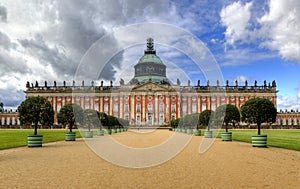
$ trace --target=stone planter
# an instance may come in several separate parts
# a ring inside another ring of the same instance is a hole
[[[195,136],[201,136],[201,130],[195,130],[194,133]]]
[[[93,138],[93,131],[85,131],[85,133],[84,137],[87,138]]]
[[[255,147],[267,147],[267,135],[252,135],[252,146]]]
[[[223,141],[232,141],[232,132],[225,132],[221,133],[222,142]]]
[[[206,139],[207,138],[212,138],[212,131],[205,131],[204,135]]]
[[[183,133],[186,133],[186,129],[181,129],[182,134]]]
[[[120,127],[119,129],[118,127],[116,130],[117,133],[120,133],[121,131]]]
[[[188,134],[192,135],[193,134],[193,130],[191,129],[187,129],[186,133],[187,131],[187,135]]]
[[[117,133],[117,130],[116,129],[112,129],[112,133]]]
[[[76,132],[66,132],[65,135],[65,141],[75,141],[76,139]]]
[[[27,135],[28,147],[42,147],[43,135]]]
[[[97,133],[98,136],[104,136],[104,130],[98,130]]]

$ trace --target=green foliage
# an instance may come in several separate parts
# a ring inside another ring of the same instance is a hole
[[[202,126],[210,126],[210,124],[208,123],[212,122],[212,120],[214,117],[214,111],[210,110],[204,110],[204,111],[200,113],[199,117],[198,124]],[[210,130],[210,127],[208,127],[208,130]]]
[[[258,135],[260,135],[260,129],[261,123],[267,122],[272,123],[276,122],[277,111],[273,104],[270,100],[262,98],[252,98],[254,99],[249,99],[246,103],[242,105],[241,109],[242,121],[244,121],[248,123],[256,123],[258,127]]]
[[[177,118],[177,119],[171,121],[171,127],[173,128],[177,128],[181,120],[181,118]]]
[[[18,108],[19,116],[20,123],[24,125],[34,125],[34,133],[36,136],[37,132],[37,128],[39,123],[42,125],[49,126],[53,125],[54,119],[54,111],[52,105],[45,98],[38,96],[36,97],[30,97],[25,100],[21,104]]]
[[[84,126],[89,128],[87,129],[90,131],[91,128],[100,127],[99,113],[95,110],[91,109],[87,109],[83,111],[84,115]]]
[[[107,114],[103,112],[99,112],[98,115],[99,115],[100,125],[101,127],[107,125]]]
[[[235,123],[240,121],[240,114],[238,108],[234,105],[229,104],[225,104],[220,106],[216,109],[215,116],[215,120],[216,120],[218,124],[222,124],[222,122],[224,122],[226,127],[226,132],[228,132],[228,124],[231,123],[234,125]]]
[[[65,126],[69,125],[70,132],[72,132],[72,128],[76,123],[80,124],[84,122],[83,121],[84,116],[82,108],[77,104],[66,104],[65,106],[61,108],[58,114],[58,123],[63,125]]]
[[[199,123],[199,115],[201,114],[197,113],[192,113],[194,114],[189,114],[185,116],[181,119],[181,124],[185,127],[191,128],[193,127],[197,127],[197,126]]]

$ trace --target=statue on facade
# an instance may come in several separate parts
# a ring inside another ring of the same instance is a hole
[[[39,87],[38,82],[39,81],[36,81],[35,86],[35,87]]]
[[[124,80],[121,78],[119,82],[121,84],[119,85],[124,85]]]
[[[101,85],[99,86],[103,87],[103,81],[101,81]]]
[[[188,87],[190,87],[190,80],[188,80]]]
[[[255,79],[254,86],[257,87],[257,81]]]
[[[245,87],[249,86],[248,85],[248,81],[246,79],[245,81]]]
[[[198,80],[198,87],[200,87],[200,80]]]
[[[272,87],[276,87],[276,83],[274,79],[272,82]]]
[[[229,81],[227,79],[226,81],[226,87],[230,86],[229,85]]]
[[[235,86],[238,87],[238,82],[239,81],[235,80]]]
[[[75,81],[73,79],[73,88],[75,85]]]
[[[27,88],[31,87],[30,86],[29,80],[28,82],[27,80],[26,87]]]
[[[181,85],[181,83],[178,77],[177,79],[177,85]]]
[[[84,79],[82,82],[82,87],[84,87]]]
[[[216,81],[217,87],[219,87],[219,80]]]
[[[54,81],[54,87],[58,86],[56,85],[56,81]]]
[[[63,86],[66,87],[66,81],[63,81]]]
[[[94,87],[94,81],[91,81],[91,86]]]
[[[210,81],[208,79],[207,83],[207,87],[211,86],[210,85]]]
[[[47,81],[45,81],[45,87],[47,87]]]
[[[110,87],[113,87],[113,83],[114,82],[110,81]]]

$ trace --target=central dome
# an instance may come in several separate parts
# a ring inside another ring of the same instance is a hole
[[[147,48],[144,53],[144,55],[140,58],[138,62],[134,67],[135,71],[135,75],[133,79],[129,82],[132,84],[140,84],[145,83],[149,81],[161,84],[165,84],[170,82],[168,80],[166,77],[166,67],[163,63],[161,59],[156,55],[156,51],[154,49],[153,39],[148,37],[147,42]]]

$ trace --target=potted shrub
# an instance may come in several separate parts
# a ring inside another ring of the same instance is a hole
[[[220,106],[216,109],[215,116],[216,120],[218,124],[222,124],[222,126],[224,121],[225,125],[225,132],[221,133],[221,137],[223,141],[232,141],[232,132],[228,132],[228,124],[231,123],[232,123],[234,128],[235,121],[236,122],[240,120],[240,114],[238,108],[234,105],[229,104],[225,104]]]
[[[203,126],[207,126],[207,130],[204,134],[205,138],[211,138],[213,137],[212,132],[210,129],[211,125],[210,123],[210,119],[214,116],[214,111],[210,110],[204,110],[204,111],[200,113],[198,123]]]
[[[265,134],[261,135],[261,124],[265,122],[269,122],[274,123],[276,120],[277,111],[274,105],[270,100],[261,98],[252,98],[254,99],[249,99],[246,103],[242,105],[241,110],[242,121],[244,121],[248,123],[256,123],[257,125],[258,131],[257,135],[252,135],[252,146],[255,147],[267,147],[267,135]]]
[[[99,127],[100,127],[97,133],[98,136],[103,136],[104,134],[103,125],[105,125],[107,121],[107,114],[103,112],[98,112],[98,116],[100,121]]]
[[[68,141],[75,141],[76,139],[76,132],[73,132],[72,130],[73,126],[77,123],[82,123],[83,119],[83,111],[81,107],[77,104],[66,104],[65,106],[61,108],[59,112],[57,117],[58,119],[58,123],[69,128],[69,132],[66,132],[65,135],[65,140]]]
[[[41,135],[37,134],[37,130],[39,122],[42,125],[52,126],[54,121],[54,111],[52,106],[51,103],[44,98],[39,96],[36,97],[30,97],[25,100],[21,104],[18,108],[19,116],[20,123],[26,125],[33,125],[34,127],[34,134],[32,135],[28,135],[27,138],[28,143],[28,147],[42,147],[43,135]]]
[[[97,111],[95,110],[90,109],[86,109],[85,111],[84,109],[84,117],[85,123],[84,123],[88,130],[84,132],[86,133],[84,134],[85,138],[93,138],[93,130],[92,132],[91,127],[93,128],[97,125],[99,124],[99,116]]]

